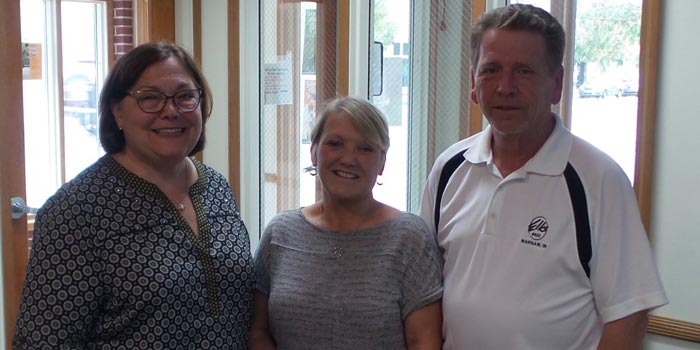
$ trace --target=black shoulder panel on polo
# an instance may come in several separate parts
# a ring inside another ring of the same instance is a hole
[[[587,276],[590,278],[590,262],[592,255],[592,249],[590,225],[589,220],[587,200],[583,185],[578,174],[570,163],[567,164],[564,174],[570,196],[575,221],[577,241],[577,247],[580,263]],[[449,159],[442,169],[437,189],[434,213],[435,229],[437,234],[439,225],[441,201],[447,184],[451,176],[464,161],[463,153],[468,149],[464,149]]]
[[[591,235],[586,194],[582,183],[578,174],[571,164],[568,162],[564,173],[570,196],[574,214],[576,229],[578,254],[582,266],[587,276],[590,278],[590,268],[589,264],[591,259],[592,253]]]
[[[440,215],[441,200],[445,189],[448,182],[451,176],[456,170],[465,160],[463,155],[467,150],[468,148],[463,150],[456,154],[448,160],[442,169],[438,185],[434,211],[435,227],[437,233],[439,223]]]

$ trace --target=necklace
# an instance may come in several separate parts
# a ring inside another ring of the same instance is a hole
[[[178,211],[184,211],[186,208],[185,204],[182,202],[177,202],[175,206]],[[185,174],[186,179],[189,178],[190,162],[186,160],[186,176]]]

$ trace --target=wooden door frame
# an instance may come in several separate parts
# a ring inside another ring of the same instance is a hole
[[[147,20],[149,40],[163,40],[171,42],[175,42],[175,5],[174,0],[157,0],[157,1],[148,1],[148,16]]]
[[[316,26],[316,102],[318,107],[324,102],[339,95],[348,94],[348,70],[349,0],[311,0],[317,3]],[[277,191],[276,211],[280,211],[297,207],[299,200],[300,167],[298,160],[300,150],[299,143],[299,101],[301,92],[294,88],[292,94],[293,104],[277,106],[277,161],[277,173],[264,173],[262,182],[275,184]],[[292,81],[298,81],[302,75],[298,68],[301,53],[294,49],[300,46],[300,32],[286,30],[290,23],[297,27],[301,20],[300,6],[301,0],[277,0],[277,40],[276,45],[277,55],[281,56],[288,52],[292,52]],[[318,200],[321,192],[317,181],[316,191]]]
[[[11,218],[10,198],[15,196],[25,198],[24,155],[23,97],[22,84],[22,59],[20,13],[20,0],[2,0],[0,4],[0,47],[4,48],[0,52],[0,75],[5,79],[0,86],[0,102],[5,112],[0,121],[0,136],[4,146],[0,152],[0,180],[0,221],[2,236],[2,254],[3,298],[5,347],[10,349],[28,260],[27,222],[25,218],[15,220]]]
[[[228,178],[233,193],[241,208],[241,172],[240,117],[241,104],[240,97],[240,41],[239,34],[240,19],[239,12],[240,4],[239,0],[228,0],[227,16],[228,48],[228,165]],[[200,51],[199,56],[201,56],[201,21],[195,17],[195,33],[194,37],[195,45],[195,52]],[[198,3],[202,0],[194,0],[197,8],[202,6]]]
[[[27,234],[28,226],[26,216],[16,220],[11,217],[10,197],[26,198],[24,130],[23,91],[21,32],[20,17],[21,19],[20,0],[1,0],[0,5],[0,47],[4,48],[0,52],[0,74],[4,79],[0,87],[0,103],[3,107],[4,114],[0,121],[0,137],[3,141],[3,146],[0,152],[0,192],[0,226],[2,250],[3,320],[5,326],[3,330],[5,339],[4,348],[11,349],[17,315],[28,262],[29,244]],[[113,28],[112,14],[113,2],[105,0],[107,7],[107,28]],[[108,34],[108,59],[111,66],[113,59],[113,37]],[[62,84],[59,85],[59,94],[62,94]],[[60,12],[60,2],[57,6]],[[60,138],[64,138],[61,131]]]
[[[298,207],[300,195],[299,191],[300,175],[300,166],[298,161],[300,152],[299,139],[299,109],[300,91],[294,86],[291,91],[292,103],[287,105],[277,105],[276,112],[277,133],[276,138],[277,187],[277,212]],[[291,82],[297,82],[302,78],[299,66],[301,55],[299,51],[301,34],[299,28],[301,17],[301,1],[278,0],[276,16],[276,53],[277,57],[284,57],[287,53],[291,53]]]

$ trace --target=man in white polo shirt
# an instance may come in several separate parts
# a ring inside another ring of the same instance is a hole
[[[422,201],[421,214],[435,234],[444,256],[443,332],[445,349],[641,349],[647,323],[647,310],[666,304],[667,300],[639,214],[634,194],[626,175],[611,158],[566,130],[550,108],[561,99],[563,71],[564,33],[560,24],[547,11],[527,5],[515,4],[485,13],[472,28],[472,100],[479,104],[490,125],[482,132],[453,145],[438,157],[428,179]]]

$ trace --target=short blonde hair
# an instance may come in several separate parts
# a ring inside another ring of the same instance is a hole
[[[383,114],[373,105],[368,101],[354,97],[345,96],[347,97],[339,97],[329,101],[324,107],[323,111],[316,120],[310,134],[312,145],[318,145],[326,122],[330,114],[341,112],[345,114],[353,125],[366,139],[371,145],[386,154],[390,146],[388,124]]]

